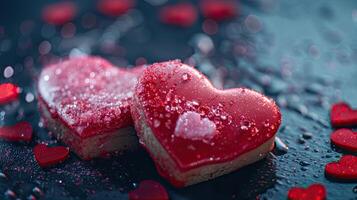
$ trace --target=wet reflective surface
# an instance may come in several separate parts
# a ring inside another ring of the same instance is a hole
[[[300,1],[248,0],[240,2],[240,16],[235,19],[219,23],[204,19],[201,15],[195,25],[189,28],[181,28],[165,25],[159,22],[157,14],[162,2],[167,1],[138,1],[135,9],[118,18],[105,17],[96,11],[95,5],[83,0],[78,2],[80,8],[74,22],[57,27],[45,24],[40,19],[40,11],[45,2],[15,1],[0,3],[0,83],[10,82],[17,84],[21,89],[19,101],[0,106],[0,126],[12,125],[19,121],[29,121],[35,131],[30,144],[0,142],[0,198],[73,199],[126,199],[128,191],[136,188],[142,179],[153,179],[164,185],[172,199],[257,199],[285,199],[289,188],[295,186],[307,186],[316,182],[325,184],[329,199],[357,199],[356,187],[357,183],[343,183],[328,179],[324,175],[324,166],[329,162],[337,160],[345,152],[330,145],[329,136],[332,131],[328,115],[331,103],[341,100],[347,101],[353,107],[357,107],[356,99],[357,73],[356,67],[357,59],[357,3],[353,1]],[[194,66],[207,75],[217,88],[229,88],[243,86],[262,92],[275,99],[280,106],[283,114],[283,122],[278,134],[282,144],[264,160],[231,174],[203,183],[183,189],[175,189],[158,176],[152,161],[143,149],[109,159],[99,159],[88,162],[81,161],[73,153],[66,162],[43,171],[34,160],[32,149],[38,142],[46,142],[51,145],[59,142],[49,136],[40,120],[37,106],[36,83],[39,73],[44,65],[64,56],[74,56],[83,54],[100,55],[108,59],[118,66],[136,65],[178,58]]]

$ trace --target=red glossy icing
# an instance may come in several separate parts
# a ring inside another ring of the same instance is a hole
[[[357,132],[353,132],[352,130],[348,129],[340,129],[333,132],[330,137],[332,142],[337,146],[354,152],[357,152]]]
[[[146,125],[150,127],[156,138],[172,158],[180,170],[184,171],[204,165],[229,161],[235,159],[240,155],[256,148],[274,136],[280,126],[281,118],[279,109],[272,100],[252,90],[240,88],[225,90],[219,90],[214,88],[205,76],[193,68],[176,60],[167,62],[153,64],[146,69],[140,79],[136,88],[134,105],[139,112],[143,112]],[[138,117],[138,113],[133,113],[134,119]],[[197,113],[202,117],[197,120]]]
[[[0,84],[0,104],[5,104],[15,100],[18,98],[19,90],[17,86],[11,83],[2,83],[4,84]]]
[[[201,4],[200,5],[202,13],[206,18],[209,18],[214,20],[219,21],[230,19],[235,17],[238,13],[238,8],[237,1],[233,0],[201,0]]]
[[[349,155],[343,155],[340,160],[336,162],[328,163],[325,167],[325,172],[328,176],[339,179],[346,180],[351,180],[356,181],[357,179],[357,156]]]
[[[139,187],[129,193],[129,200],[168,200],[169,198],[168,194],[165,188],[159,183],[155,181],[151,180],[145,180],[140,182]]]
[[[288,193],[288,199],[291,200],[325,200],[326,198],[326,190],[323,184],[312,184],[308,188],[304,189],[306,188],[295,187],[290,189]]]
[[[51,24],[56,25],[60,25],[64,24],[73,20],[76,14],[77,10],[77,5],[72,2],[58,2],[60,3],[56,3],[45,6],[42,11],[42,17],[45,22]]]
[[[0,127],[0,139],[3,139],[8,141],[21,142],[27,142],[31,141],[33,130],[31,124],[27,122],[20,122],[12,126],[2,127]]]
[[[132,121],[130,113],[130,106],[133,90],[137,82],[138,70],[133,71],[120,69],[107,61],[98,57],[82,57],[80,58],[75,58],[51,65],[43,70],[40,76],[38,86],[40,98],[46,104],[52,115],[52,117],[60,120],[70,129],[82,138],[114,130],[131,125]]]
[[[187,27],[191,26],[196,22],[197,18],[197,11],[195,7],[190,3],[181,3],[174,5],[170,5],[163,7],[160,11],[160,20],[164,23],[183,27]]]
[[[335,127],[352,126],[356,126],[357,124],[357,110],[353,110],[348,104],[343,102],[339,102],[339,103],[334,104],[331,109],[330,116],[332,125]]]
[[[61,146],[53,147],[47,147],[47,145],[43,144],[39,144],[34,147],[33,152],[36,160],[41,167],[47,167],[52,166],[56,164],[60,163],[67,159],[69,154],[69,149],[66,147]]]
[[[97,7],[100,12],[104,14],[109,16],[116,17],[124,14],[130,9],[135,6],[135,1],[133,0],[99,0]]]

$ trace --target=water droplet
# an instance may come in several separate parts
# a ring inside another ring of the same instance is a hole
[[[35,97],[34,96],[32,93],[27,93],[25,97],[25,101],[29,103],[33,101]]]
[[[182,80],[185,81],[189,80],[190,76],[188,73],[184,73],[182,76]]]
[[[305,161],[301,161],[298,163],[302,166],[307,166],[311,164]]]
[[[157,128],[160,126],[161,122],[159,120],[155,119],[154,122],[154,127]]]
[[[353,189],[352,191],[355,193],[357,193],[357,184]]]
[[[311,132],[309,132],[305,131],[304,133],[303,131],[302,137],[305,139],[311,139],[313,135]]]
[[[4,70],[3,74],[5,78],[9,78],[13,76],[14,72],[14,70],[11,66],[7,66]]]
[[[276,137],[275,140],[275,146],[277,150],[278,148],[278,150],[286,153],[287,151],[288,153],[288,149],[289,149],[287,145],[278,137]]]

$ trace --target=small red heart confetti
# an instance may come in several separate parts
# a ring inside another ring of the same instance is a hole
[[[19,88],[15,85],[11,83],[3,83],[5,84],[0,84],[0,104],[5,104],[15,100],[18,98],[19,90]]]
[[[357,110],[353,110],[347,103],[343,102],[340,102],[333,105],[331,109],[330,115],[332,126],[336,127],[353,126],[357,125]]]
[[[45,6],[42,11],[42,18],[46,23],[54,25],[62,25],[73,20],[76,14],[77,10],[77,5],[72,2],[58,2],[60,3],[55,3]]]
[[[133,0],[99,0],[98,4],[97,5],[97,9],[103,14],[108,16],[115,17],[125,14],[128,10],[135,6],[135,1]]]
[[[331,176],[329,177],[345,180],[357,181],[357,156],[349,155],[344,155],[339,161],[335,162],[328,163],[325,167],[325,171],[326,175]]]
[[[236,1],[232,0],[201,0],[201,5],[200,3],[201,10],[204,16],[204,17],[218,21],[220,21],[230,19],[235,17],[238,13],[237,14],[238,7]]]
[[[348,129],[340,129],[333,132],[330,137],[332,142],[337,146],[344,149],[355,152],[357,152],[357,132],[353,132],[352,130]]]
[[[12,126],[2,127],[0,127],[0,139],[7,140],[5,141],[20,142],[27,142],[31,141],[32,135],[33,130],[31,124],[27,122],[21,122]]]
[[[39,144],[34,147],[33,152],[36,160],[41,167],[47,167],[52,166],[56,164],[60,163],[67,159],[69,154],[69,148],[61,146],[51,147],[46,146],[48,145],[43,144]]]
[[[170,5],[163,7],[160,11],[160,20],[164,23],[172,25],[174,25],[182,27],[187,27],[191,26],[196,22],[197,18],[197,11],[195,7],[190,3],[181,3],[174,5]]]
[[[151,180],[145,180],[140,182],[139,187],[129,193],[129,200],[168,200],[169,198],[168,194],[165,188],[159,183],[155,181]]]
[[[288,199],[291,200],[325,200],[326,198],[326,190],[323,184],[313,184],[306,188],[294,187],[289,190],[288,195]]]

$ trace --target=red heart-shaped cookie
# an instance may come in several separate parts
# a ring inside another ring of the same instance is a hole
[[[5,104],[17,99],[19,92],[18,92],[19,90],[17,86],[13,84],[9,83],[3,83],[5,84],[0,84],[0,105],[3,104]]]
[[[131,129],[132,121],[130,110],[131,98],[139,75],[143,68],[136,69],[132,71],[128,70],[119,69],[109,62],[103,59],[96,57],[82,57],[78,58],[74,58],[57,63],[45,68],[40,75],[38,84],[40,108],[46,125],[57,138],[61,140],[66,144],[78,155],[83,159],[88,159],[99,156],[104,156],[111,152],[124,150],[133,147],[137,142],[135,134]]]
[[[356,126],[357,124],[357,110],[353,110],[349,105],[343,102],[339,102],[339,103],[334,104],[331,109],[330,116],[332,125],[335,127],[354,126]]]
[[[357,152],[357,132],[353,132],[352,130],[348,129],[340,129],[333,132],[330,137],[332,142],[337,146],[344,149],[355,152]]]
[[[237,89],[219,90],[213,87],[206,77],[193,68],[176,60],[167,62],[153,64],[146,69],[138,82],[134,96],[132,114],[140,141],[152,156],[161,175],[165,177],[176,186],[184,186],[207,180],[232,171],[261,159],[272,149],[275,135],[281,123],[281,117],[280,112],[274,101],[258,93],[248,89]]]
[[[53,147],[47,147],[47,145],[43,144],[39,144],[34,147],[33,152],[36,160],[41,167],[47,167],[52,166],[56,164],[60,163],[67,159],[69,154],[69,148],[61,146]]]
[[[356,181],[357,179],[357,156],[349,155],[345,155],[337,162],[328,163],[325,167],[325,171],[326,175],[327,175],[334,178],[345,180],[349,180]]]
[[[295,187],[290,189],[288,193],[288,199],[291,200],[325,200],[326,198],[326,190],[323,184],[312,184],[308,188],[304,189],[306,188]]]
[[[159,183],[155,181],[151,180],[145,180],[140,182],[139,187],[129,193],[129,200],[168,200],[169,198],[168,194],[164,187]]]
[[[33,130],[31,124],[27,122],[21,122],[12,126],[4,127],[0,127],[0,139],[3,139],[8,141],[21,142],[27,142],[31,141],[32,135]]]
[[[180,4],[166,6],[161,9],[160,12],[160,20],[164,23],[183,27],[187,27],[191,26],[196,22],[197,18],[197,11],[194,6],[190,3],[178,3]]]

